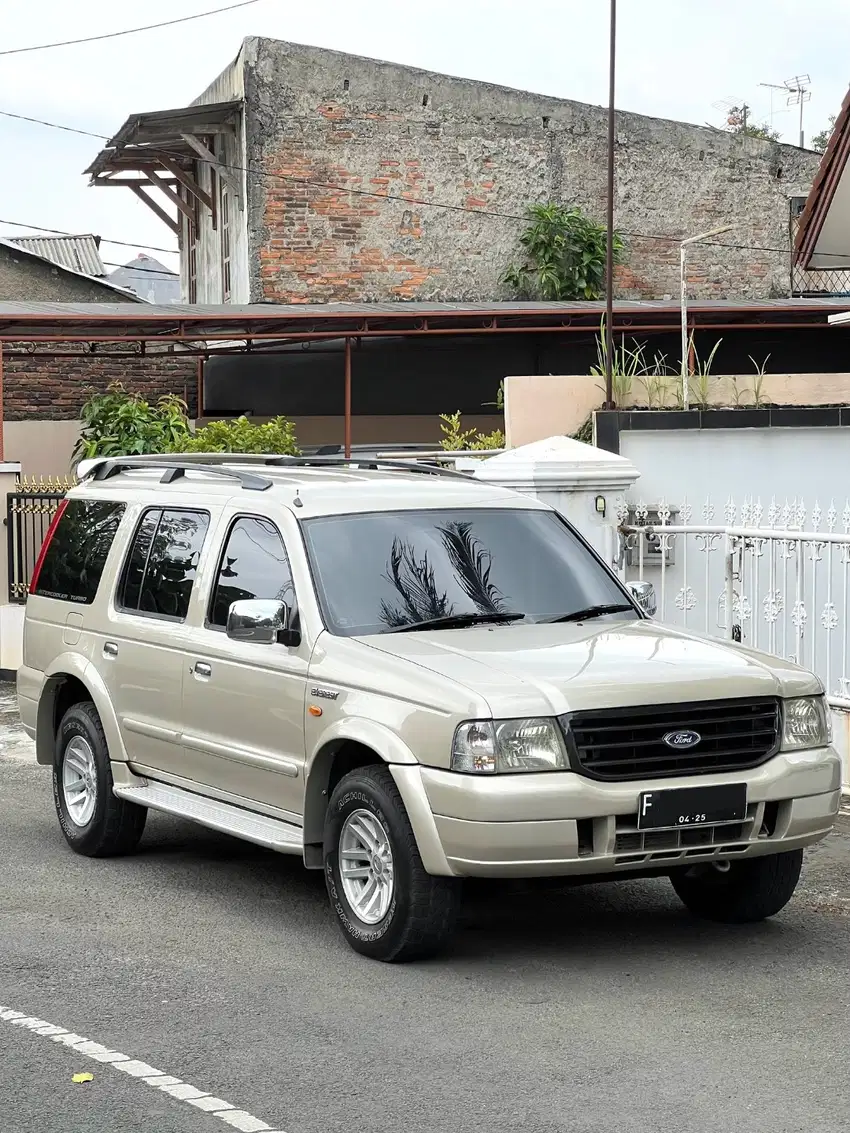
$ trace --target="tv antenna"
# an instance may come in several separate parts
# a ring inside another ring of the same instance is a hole
[[[737,132],[746,133],[747,123],[750,114],[751,108],[744,100],[730,96],[713,102],[712,106],[726,115],[726,123],[727,127]]]
[[[804,149],[803,113],[804,104],[811,100],[811,92],[809,88],[811,84],[811,80],[809,74],[801,74],[787,80],[782,84],[761,83],[760,86],[781,91],[785,94],[787,108],[799,104],[799,147]]]

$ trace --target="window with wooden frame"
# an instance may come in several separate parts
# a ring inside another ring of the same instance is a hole
[[[194,221],[190,220],[184,216],[183,220],[187,253],[187,302],[193,304],[197,302],[197,255],[199,212],[199,204],[197,198],[186,189],[181,188],[183,197],[193,206]]]
[[[220,223],[221,245],[222,297],[224,302],[229,302],[231,298],[231,231],[230,227],[231,213],[231,196],[227,186],[220,178]]]

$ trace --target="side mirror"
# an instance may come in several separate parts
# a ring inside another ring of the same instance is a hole
[[[653,584],[645,581],[635,581],[626,583],[626,586],[637,603],[641,608],[649,617],[653,617],[657,611],[657,600]]]
[[[227,636],[233,640],[261,644],[298,644],[290,627],[291,614],[288,606],[284,603],[274,600],[249,599],[237,601],[231,604],[228,614],[226,629]]]

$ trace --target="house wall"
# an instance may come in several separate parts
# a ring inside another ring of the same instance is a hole
[[[474,215],[479,208],[521,216],[528,204],[552,199],[580,206],[599,221],[605,214],[606,113],[604,109],[324,50],[264,39],[248,39],[243,46],[247,165],[268,175],[248,175],[249,272],[251,301],[485,300],[508,295],[500,281],[505,268],[518,257],[521,225],[516,219]],[[656,298],[679,293],[679,239],[735,220],[740,228],[723,242],[780,249],[774,253],[702,246],[691,249],[689,276],[692,296],[767,296],[787,294],[789,283],[789,197],[807,193],[819,160],[816,154],[722,131],[622,112],[617,115],[617,224],[628,244],[624,263],[617,269],[617,294],[626,298]],[[386,194],[441,202],[470,211],[454,211],[379,197]]]
[[[94,279],[67,271],[36,256],[0,244],[0,301],[27,302],[133,302],[133,295],[125,296]]]

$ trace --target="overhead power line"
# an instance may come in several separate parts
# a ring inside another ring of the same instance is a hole
[[[338,192],[380,200],[389,200],[408,205],[415,205],[478,216],[486,216],[528,223],[528,216],[491,209],[474,207],[386,192],[379,192],[328,182],[319,182],[297,176],[272,173],[265,170],[228,163],[228,168],[269,180],[282,181],[328,191]],[[31,118],[11,112],[0,110],[0,116],[28,121],[50,128],[58,129],[108,141],[108,136],[35,118]],[[788,255],[791,250],[787,247],[782,248],[707,240],[698,242],[700,246],[723,248],[746,251],[757,251]],[[632,238],[661,241],[677,245],[681,243],[682,237],[662,234],[654,234],[618,229],[619,235]],[[159,148],[158,153],[181,158],[185,156],[184,152]],[[218,166],[219,162],[193,155],[196,162]],[[848,257],[843,253],[818,253],[819,256],[843,259]]]
[[[62,230],[0,219],[0,225],[11,227],[22,228],[44,233],[62,236],[74,237],[82,234]],[[148,244],[130,242],[100,237],[102,243],[161,252],[171,254],[178,254],[179,248],[165,248]]]
[[[75,39],[0,50],[0,56],[20,54],[111,39],[192,21],[254,4],[259,0],[240,0],[240,2],[223,7],[198,13],[192,15],[148,25],[107,33]]]

